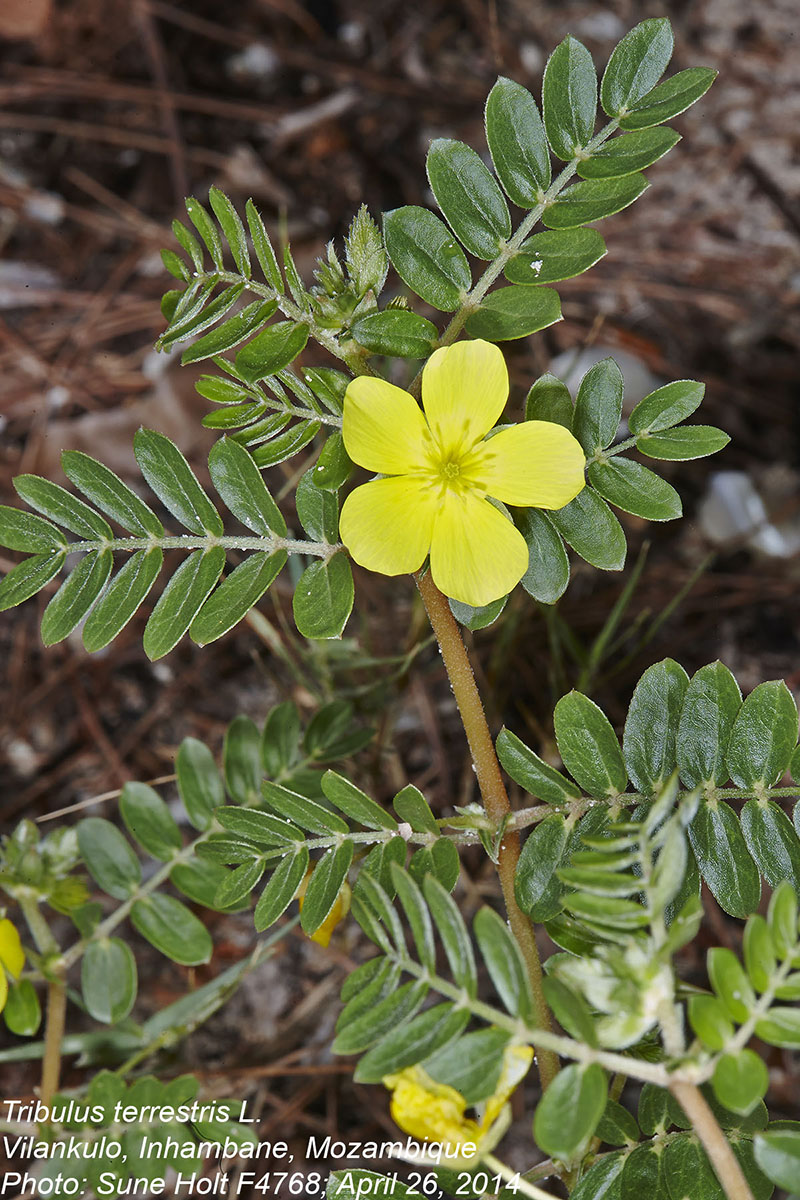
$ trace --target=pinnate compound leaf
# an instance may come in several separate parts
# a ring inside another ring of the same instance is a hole
[[[182,847],[181,833],[165,802],[151,786],[136,782],[127,782],[124,787],[120,799],[120,811],[126,827],[131,835],[147,852],[160,861],[169,862]]]
[[[219,579],[225,564],[225,549],[220,546],[213,546],[208,550],[195,550],[180,566],[167,585],[151,614],[144,631],[143,644],[145,652],[152,662],[159,659],[173,649],[187,631],[207,597]]]
[[[621,570],[625,562],[627,547],[624,531],[618,520],[606,503],[592,488],[587,486],[565,507],[549,514],[549,518],[566,542],[583,558],[592,565],[605,570]]]
[[[349,560],[345,554],[338,553],[326,561],[315,562],[305,570],[296,587],[293,600],[293,611],[298,630],[303,636],[316,639],[339,638],[352,610],[354,595],[354,586]]]
[[[798,711],[793,696],[783,681],[770,681],[758,685],[745,700],[734,722],[727,755],[727,765],[730,777],[738,788],[772,787],[788,769],[798,736]]]
[[[674,520],[682,515],[682,506],[679,494],[668,482],[636,461],[615,456],[604,462],[590,463],[587,474],[590,483],[605,500],[624,511],[648,520],[657,521]]]
[[[673,36],[669,20],[665,18],[655,18],[643,21],[625,35],[613,51],[602,79],[600,96],[603,109],[610,118],[618,117],[638,102],[654,88],[669,64],[673,49]]]
[[[720,661],[701,667],[691,679],[685,696],[678,729],[677,744],[677,761],[682,781],[689,787],[722,785],[728,777],[726,757],[732,729],[742,703],[741,691],[733,675]]]
[[[467,259],[450,231],[434,214],[418,206],[406,206],[384,214],[384,237],[392,265],[409,288],[437,310],[448,312],[456,309],[471,285],[471,274]]]
[[[702,802],[689,829],[689,836],[702,876],[721,908],[731,916],[743,919],[756,911],[761,896],[761,884],[759,872],[748,850],[739,819],[731,807],[722,801],[713,799]]]
[[[439,207],[455,234],[469,252],[487,261],[496,257],[504,240],[510,237],[512,228],[510,214],[501,190],[491,173],[475,150],[463,142],[441,138],[433,141],[429,149],[426,163],[428,179]]]
[[[725,447],[730,441],[729,435],[716,427],[701,425],[693,425],[671,429],[658,433],[638,436],[636,448],[649,457],[664,460],[682,461],[695,459],[716,453]]]
[[[254,553],[237,566],[232,572],[207,598],[190,625],[189,632],[192,639],[199,645],[205,645],[219,638],[237,625],[258,602],[277,577],[287,560],[286,550],[269,553]]]
[[[655,127],[624,134],[609,141],[592,156],[578,163],[577,174],[583,179],[601,179],[622,177],[644,170],[665,156],[682,138],[674,129]]]
[[[288,366],[303,350],[308,340],[309,326],[304,323],[295,324],[291,321],[282,321],[264,329],[236,354],[235,361],[236,371],[243,381],[251,384],[267,378]]]
[[[90,553],[80,560],[45,608],[41,625],[42,644],[50,646],[66,638],[84,618],[95,603],[105,587],[113,565],[113,553],[108,549],[98,553]]]
[[[588,179],[570,186],[560,193],[559,198],[548,205],[542,217],[542,222],[548,229],[569,229],[616,214],[634,202],[649,187],[649,183],[641,173],[635,172],[620,178],[598,179]]]
[[[772,1182],[792,1193],[800,1193],[800,1130],[790,1129],[769,1129],[765,1132],[757,1133],[753,1141],[753,1148],[757,1165]]]
[[[97,651],[110,643],[133,617],[148,594],[161,570],[163,562],[163,553],[159,547],[137,551],[119,570],[90,613],[84,626],[82,635],[85,648],[90,652]]]
[[[513,1016],[517,1016],[526,1021],[532,1019],[533,1005],[527,974],[518,946],[501,917],[492,909],[484,907],[477,912],[473,925],[476,938],[493,984],[505,1007]]]
[[[209,455],[209,470],[215,487],[231,512],[245,525],[259,535],[269,537],[276,533],[284,537],[286,533],[286,522],[268,490],[250,454],[237,442],[223,438],[215,444]]]
[[[597,105],[597,79],[592,56],[583,44],[568,35],[552,53],[545,67],[542,89],[542,101],[544,125],[550,145],[557,157],[569,162],[591,139],[594,129]]]
[[[140,934],[161,953],[176,963],[189,966],[205,963],[210,960],[213,950],[212,940],[208,931],[199,919],[181,902],[171,896],[156,892],[135,902],[131,911],[131,922]]]
[[[538,510],[530,509],[517,510],[516,523],[526,542],[529,553],[529,565],[520,582],[526,592],[541,603],[553,605],[567,589],[570,573],[569,560],[560,535],[546,515]]]
[[[479,308],[467,318],[466,329],[469,336],[493,342],[518,339],[547,327],[562,319],[560,297],[553,288],[533,288],[522,285],[512,285],[499,288],[485,297]]]
[[[61,465],[67,477],[88,499],[126,530],[140,536],[163,537],[164,531],[162,523],[138,495],[102,463],[80,451],[70,450],[61,455]]]
[[[125,942],[118,938],[89,941],[81,965],[81,992],[88,1012],[94,1019],[107,1024],[115,1024],[126,1017],[130,1012],[135,1001],[137,989],[137,972],[135,959],[132,952]]]
[[[617,737],[608,719],[595,703],[578,691],[574,690],[559,700],[554,713],[554,723],[558,749],[565,766],[579,785],[592,795],[602,799],[610,799],[624,792],[627,785],[627,772]]]
[[[724,1054],[717,1063],[712,1079],[712,1085],[718,1101],[726,1108],[746,1116],[766,1094],[769,1084],[769,1076],[767,1067],[762,1058],[750,1049],[744,1049],[735,1054]]]
[[[207,831],[212,824],[215,810],[223,804],[225,799],[222,779],[211,752],[205,744],[194,738],[188,737],[181,742],[176,759],[176,769],[178,789],[190,821],[194,828],[201,832]]]
[[[620,128],[628,131],[652,127],[671,119],[683,112],[698,100],[709,89],[717,75],[715,70],[697,67],[681,71],[659,84],[633,105],[628,113],[620,119]]]
[[[689,679],[683,668],[670,657],[646,669],[636,686],[626,719],[623,741],[623,750],[628,774],[638,791],[652,795],[657,794],[676,768],[676,737],[679,718]]]
[[[175,444],[164,435],[153,430],[139,429],[134,437],[134,451],[137,462],[149,485],[165,506],[187,529],[198,535],[210,534],[218,537],[223,535],[224,529],[221,519],[197,480],[188,463]]]
[[[389,309],[379,312],[369,313],[357,319],[351,327],[352,336],[361,345],[373,353],[391,356],[423,359],[429,356],[438,337],[436,326],[421,316],[407,309]]]
[[[486,136],[496,173],[509,198],[522,208],[530,208],[539,202],[540,193],[549,186],[551,175],[550,155],[542,121],[534,97],[523,86],[505,77],[500,77],[491,90],[487,99],[485,114]]]
[[[742,830],[749,850],[764,877],[774,889],[783,881],[789,881],[800,896],[800,840],[791,821],[784,811],[773,801],[750,800],[745,805],[741,814]]]
[[[563,1068],[548,1087],[536,1110],[534,1118],[534,1137],[539,1147],[547,1154],[568,1162],[579,1153],[591,1137],[604,1111],[608,1090],[605,1073],[598,1064],[588,1065],[571,1064]]]
[[[126,900],[135,892],[141,881],[141,868],[137,856],[121,832],[109,821],[102,818],[90,817],[79,822],[77,829],[78,844],[81,855],[91,876],[103,891],[118,900]]]

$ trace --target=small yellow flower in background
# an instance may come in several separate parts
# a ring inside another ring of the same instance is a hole
[[[0,920],[0,1011],[4,1008],[8,994],[8,982],[6,973],[10,974],[15,980],[19,977],[23,967],[25,958],[18,931],[11,921],[5,918]]]
[[[342,921],[349,911],[351,902],[351,888],[345,879],[341,887],[334,903],[325,920],[313,934],[308,935],[310,939],[323,947],[328,947],[334,929]],[[309,866],[305,876],[300,885],[296,894],[299,901],[299,908],[302,913],[305,894],[315,867]]]
[[[344,399],[343,436],[348,455],[361,466],[387,477],[357,487],[347,498],[341,512],[341,539],[357,563],[386,576],[417,572],[429,553],[433,580],[445,595],[476,607],[507,595],[528,569],[529,551],[521,533],[486,497],[516,506],[558,510],[574,498],[584,486],[585,456],[576,438],[560,424],[529,420],[485,437],[501,416],[509,390],[506,362],[497,345],[474,339],[436,350],[425,365],[422,377],[422,410],[410,394],[380,378],[361,376],[349,383]]]
[[[396,1124],[416,1140],[437,1142],[450,1146],[449,1155],[455,1160],[455,1148],[471,1143],[477,1147],[476,1152],[463,1155],[466,1160],[479,1161],[482,1155],[491,1153],[507,1129],[510,1119],[508,1098],[527,1072],[533,1059],[533,1050],[529,1046],[509,1045],[504,1052],[502,1068],[494,1093],[487,1100],[476,1106],[477,1120],[465,1116],[466,1100],[455,1088],[435,1081],[419,1064],[384,1078],[383,1084],[392,1091],[391,1114]]]

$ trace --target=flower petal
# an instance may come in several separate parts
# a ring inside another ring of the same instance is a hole
[[[471,340],[440,348],[434,352],[425,365],[422,378],[422,399],[428,423],[445,459],[461,457],[497,422],[507,401],[509,389],[508,376],[504,356],[497,346],[482,340]]]
[[[409,393],[381,379],[361,375],[349,384],[345,393],[342,430],[345,447],[351,459],[360,465],[377,473],[400,475],[419,467],[426,461],[432,448],[432,439],[421,409]]]
[[[467,490],[448,489],[435,518],[431,548],[431,569],[435,583],[447,596],[476,607],[485,605],[507,594],[519,581],[529,566],[529,553],[525,540],[513,524],[488,501]]]
[[[512,505],[537,507],[556,510],[570,502],[584,487],[585,455],[579,443],[567,429],[556,423],[533,420],[502,430],[477,447],[463,467],[495,498]]]
[[[3,967],[16,979],[20,974],[24,965],[25,957],[18,931],[12,922],[3,918],[0,922],[0,975]]]
[[[356,562],[370,570],[389,575],[412,573],[420,568],[430,547],[437,501],[435,492],[416,479],[401,476],[373,481],[355,489],[345,500],[340,517],[340,528],[342,540]]]

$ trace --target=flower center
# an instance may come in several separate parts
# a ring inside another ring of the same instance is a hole
[[[442,464],[441,471],[443,477],[447,482],[454,480],[460,475],[461,471],[459,463],[451,460]]]

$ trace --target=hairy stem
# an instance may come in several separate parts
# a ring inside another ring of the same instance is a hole
[[[49,1105],[59,1086],[61,1059],[61,1049],[64,1035],[66,1012],[66,985],[63,977],[49,981],[47,991],[47,1015],[40,1094],[43,1102]]]
[[[511,816],[510,804],[472,668],[463,640],[448,603],[429,573],[416,575],[417,584],[439,645],[466,735],[485,809],[495,829],[501,829]],[[519,836],[516,831],[505,829],[498,852],[497,867],[510,927],[521,949],[533,993],[537,1023],[545,1031],[552,1031],[552,1022],[542,987],[542,970],[532,924],[516,903],[514,881],[520,850]],[[536,1057],[542,1084],[546,1088],[558,1071],[558,1059],[551,1051],[544,1051]]]
[[[705,1098],[695,1084],[674,1079],[670,1082],[669,1089],[686,1113],[711,1163],[728,1200],[754,1200],[753,1195],[736,1157]]]

